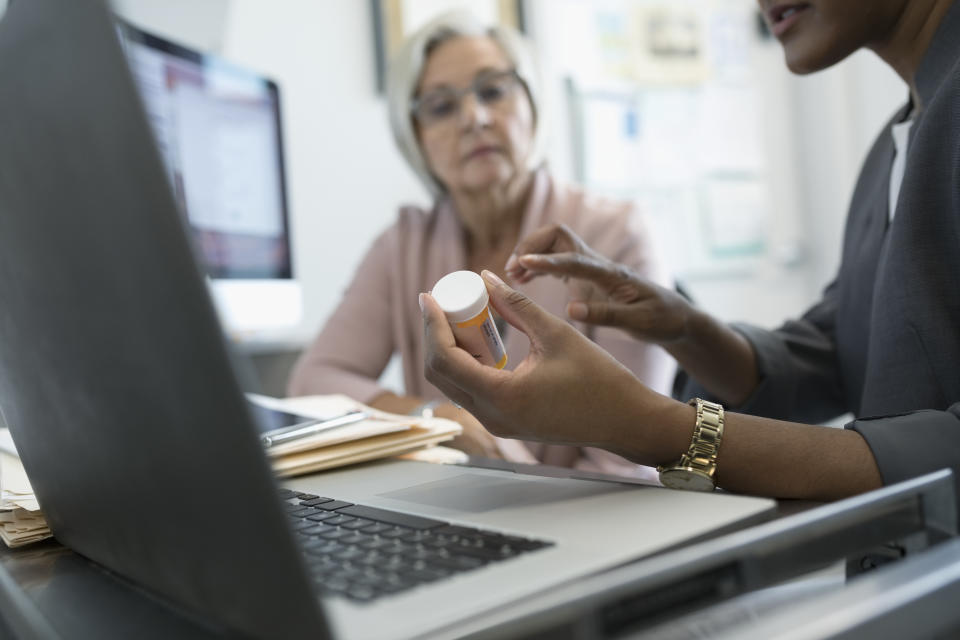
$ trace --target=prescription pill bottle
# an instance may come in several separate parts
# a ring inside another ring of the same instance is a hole
[[[458,346],[472,354],[480,363],[501,369],[507,364],[507,356],[498,330],[493,320],[489,307],[489,295],[483,280],[480,275],[471,271],[456,271],[445,276],[436,283],[431,294],[445,314],[453,330]]]

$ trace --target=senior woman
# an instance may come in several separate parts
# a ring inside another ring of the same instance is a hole
[[[443,275],[456,270],[490,270],[501,274],[519,238],[546,224],[564,224],[606,256],[666,285],[670,284],[664,269],[654,260],[650,238],[631,205],[603,200],[554,181],[544,166],[544,121],[539,84],[529,48],[516,31],[484,25],[468,14],[456,13],[439,17],[411,36],[395,59],[388,85],[390,123],[400,151],[435,198],[432,208],[401,207],[397,220],[376,239],[361,263],[338,308],[294,368],[288,387],[289,394],[343,393],[376,408],[396,413],[440,416],[460,422],[464,432],[452,444],[468,453],[529,463],[537,462],[622,475],[647,476],[648,470],[611,453],[597,449],[506,440],[493,437],[471,414],[449,402],[423,377],[424,344],[418,293],[428,291]],[[619,331],[583,325],[577,327],[653,388],[668,393],[675,370],[674,363],[661,348],[635,341]],[[563,314],[569,296],[565,284],[544,277],[519,288],[555,314]],[[395,352],[401,353],[406,395],[400,396],[379,386],[378,379]],[[530,348],[523,333],[510,329],[503,335],[510,366],[523,360]]]

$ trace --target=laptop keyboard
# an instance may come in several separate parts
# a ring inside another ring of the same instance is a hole
[[[553,545],[548,542],[455,525],[443,521],[282,489],[281,496],[313,580],[323,595],[339,595],[358,602],[368,602],[377,598],[402,592],[418,586]]]

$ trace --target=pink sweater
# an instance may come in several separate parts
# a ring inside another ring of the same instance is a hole
[[[424,355],[422,321],[417,294],[430,290],[443,275],[466,267],[464,230],[450,200],[444,198],[431,211],[403,206],[396,222],[377,238],[360,264],[340,303],[310,347],[305,351],[294,368],[287,391],[291,395],[343,393],[365,403],[386,391],[377,380],[396,351],[401,354],[406,393],[428,399],[443,399],[443,394],[426,380],[423,373]],[[663,285],[673,286],[665,269],[655,260],[650,236],[633,205],[591,197],[579,189],[554,183],[544,170],[537,174],[522,224],[521,237],[548,223],[565,223],[597,251]],[[614,474],[650,477],[651,471],[604,450],[498,439],[498,445],[507,458],[519,462],[538,462]],[[654,390],[669,394],[676,364],[661,348],[639,342],[617,329],[591,327],[576,323],[579,329],[615,357]],[[564,318],[568,299],[565,284],[556,278],[542,277],[518,288],[546,309]],[[504,337],[509,369],[521,362],[529,351],[529,340],[517,329],[507,328]]]

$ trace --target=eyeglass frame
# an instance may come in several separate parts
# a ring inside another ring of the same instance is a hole
[[[503,97],[506,98],[511,96],[516,87],[520,87],[529,95],[526,83],[515,67],[504,70],[484,70],[477,74],[469,86],[461,89],[449,87],[443,87],[432,90],[423,95],[413,97],[410,102],[410,113],[412,118],[421,126],[427,127],[453,119],[460,113],[464,97],[472,93],[476,96],[479,102],[483,103],[478,94],[478,83],[482,81],[489,81],[492,77],[512,79],[513,83],[510,94]],[[456,109],[449,117],[445,116],[425,123],[418,115],[418,111],[425,97],[440,91],[446,91],[456,99]]]

